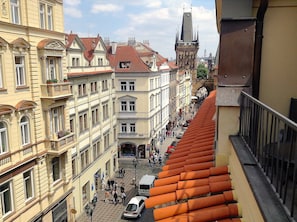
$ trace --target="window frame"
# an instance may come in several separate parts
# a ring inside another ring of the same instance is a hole
[[[54,183],[60,180],[61,180],[62,176],[61,167],[61,159],[58,157],[54,157],[51,162],[52,170],[52,178]],[[55,171],[57,170],[58,172]]]
[[[12,182],[10,181],[8,181],[0,185],[0,200],[1,204],[2,216],[5,216],[12,212],[14,209],[13,197]],[[4,195],[5,190],[8,190],[9,194],[9,210],[3,208],[7,206]],[[2,189],[6,184],[7,186],[7,188],[6,189]]]
[[[3,124],[3,127],[1,128],[0,129],[0,155],[8,152],[9,143],[8,138],[9,138],[8,135],[8,131],[7,124],[5,122],[1,121],[0,124],[1,124]],[[3,149],[3,144],[4,144],[2,140],[5,139],[5,143],[6,147],[4,148]],[[0,125],[0,127],[2,126]]]
[[[34,198],[35,194],[34,196],[34,177],[33,170],[31,169],[23,173],[24,185],[24,189],[25,199],[28,200]],[[28,196],[28,187],[29,185],[31,195],[29,194],[31,196]],[[26,172],[27,173],[29,173],[29,175],[25,177]],[[29,184],[26,183],[27,181],[29,178]],[[26,179],[27,177],[28,179]]]
[[[11,21],[13,24],[17,24],[19,25],[21,24],[20,7],[20,1],[18,0],[10,0],[10,9],[11,17]]]
[[[21,120],[20,121],[20,126],[21,142],[22,146],[23,146],[27,145],[31,143],[30,132],[30,121],[28,117],[26,116],[22,116]],[[24,120],[26,121],[21,121]]]
[[[14,57],[15,73],[16,83],[16,87],[21,87],[26,86],[26,73],[25,56],[23,55],[15,55]],[[20,60],[18,64],[17,61],[18,60],[15,60],[19,58]]]

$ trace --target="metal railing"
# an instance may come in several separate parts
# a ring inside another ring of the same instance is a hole
[[[267,177],[282,203],[289,212],[290,216],[297,220],[296,208],[297,202],[295,198],[297,186],[297,128],[297,124],[286,117],[267,106],[243,91],[241,95],[240,118],[240,130],[239,134],[248,146],[260,166]]]

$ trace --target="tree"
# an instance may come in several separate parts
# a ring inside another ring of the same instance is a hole
[[[197,78],[200,79],[206,79],[208,74],[208,70],[205,66],[204,64],[199,64],[197,70]]]

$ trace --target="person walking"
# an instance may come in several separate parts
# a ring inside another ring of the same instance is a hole
[[[125,205],[126,193],[124,192],[121,193],[122,204]]]
[[[118,201],[118,196],[116,190],[114,190],[113,193],[113,197],[114,205],[116,205]]]

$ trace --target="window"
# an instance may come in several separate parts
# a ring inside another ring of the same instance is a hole
[[[87,95],[86,84],[79,84],[78,87],[78,94],[79,96],[83,96]]]
[[[103,66],[103,59],[102,58],[98,58],[98,66]]]
[[[2,58],[0,55],[0,89],[3,88],[4,88],[3,83],[3,77],[2,62]]]
[[[122,133],[126,133],[127,131],[127,123],[121,123],[121,131]]]
[[[79,116],[79,127],[80,133],[81,133],[87,129],[88,129],[87,113],[81,113]]]
[[[121,91],[127,91],[127,86],[126,82],[121,82]]]
[[[92,112],[92,124],[93,126],[97,124],[98,122],[99,124],[99,108],[93,108],[91,112]]]
[[[108,84],[107,80],[103,80],[102,83],[102,91],[104,91],[108,90]]]
[[[40,28],[44,29],[46,28],[45,23],[46,22],[45,17],[45,4],[40,4],[40,11],[39,9],[40,13]]]
[[[135,131],[135,123],[130,123],[130,132],[131,132],[135,133],[136,129]]]
[[[89,150],[87,149],[82,152],[81,153],[81,168],[82,170],[86,168],[89,164]]]
[[[7,138],[8,138],[6,125],[2,122],[0,122],[0,154],[6,153],[8,150],[8,142]]]
[[[70,120],[70,132],[74,133],[75,128],[74,121],[74,117],[71,117]]]
[[[49,58],[51,57],[47,58],[47,67],[48,75],[48,79],[53,80],[53,79],[57,79],[56,72],[56,62],[54,58]]]
[[[130,61],[124,61],[122,62],[119,63],[119,68],[130,68]]]
[[[80,66],[80,63],[79,58],[72,58],[72,67],[76,67]]]
[[[112,103],[112,112],[114,116],[116,114],[115,109],[116,108],[115,105],[115,100],[113,100]]]
[[[11,22],[15,24],[20,24],[20,13],[19,0],[10,0],[11,13],[11,17],[12,21]]]
[[[135,102],[133,101],[129,101],[129,111],[135,111]]]
[[[101,153],[100,150],[100,141],[99,140],[95,142],[93,142],[93,154],[94,160],[99,157]]]
[[[134,91],[135,89],[135,82],[129,82],[129,91]]]
[[[121,101],[121,111],[127,111],[127,101]]]
[[[53,180],[54,182],[60,179],[61,178],[60,165],[60,159],[57,157],[56,157],[52,159],[52,174]]]
[[[91,93],[94,93],[98,91],[97,82],[91,82]]]
[[[114,141],[117,141],[117,130],[115,126],[113,129],[113,133]]]
[[[49,30],[53,30],[53,10],[52,6],[48,6],[47,9],[48,27]]]
[[[136,131],[135,123],[121,123],[121,133],[135,133]]]
[[[150,79],[150,90],[153,90],[154,88],[154,83],[153,79]]]
[[[106,133],[104,136],[104,150],[107,150],[109,147],[109,133]]]
[[[61,106],[62,107],[58,107],[51,109],[51,127],[52,133],[56,133],[64,129],[64,108]]]
[[[25,198],[28,199],[32,198],[34,195],[34,189],[33,189],[34,187],[33,180],[34,182],[33,177],[33,171],[31,170],[28,171],[23,174],[24,184],[24,186]]]
[[[21,141],[23,146],[29,144],[30,142],[30,131],[29,122],[28,118],[24,116],[24,117],[21,118],[20,126],[21,134]]]
[[[107,103],[106,103],[102,105],[103,107],[103,120],[107,120],[109,118],[108,105]]]
[[[76,159],[75,156],[72,160],[72,175],[74,178],[77,174],[76,163]]]
[[[0,196],[2,212],[2,215],[6,215],[7,214],[13,210],[13,198],[11,182],[7,182],[1,185],[0,186]]]
[[[121,81],[121,91],[135,91],[135,82],[133,81],[127,81],[129,82],[125,81]]]
[[[16,75],[16,86],[25,86],[26,84],[25,68],[24,57],[25,56],[16,56],[15,59]]]
[[[127,111],[134,112],[135,110],[135,101],[121,101],[121,111]]]

